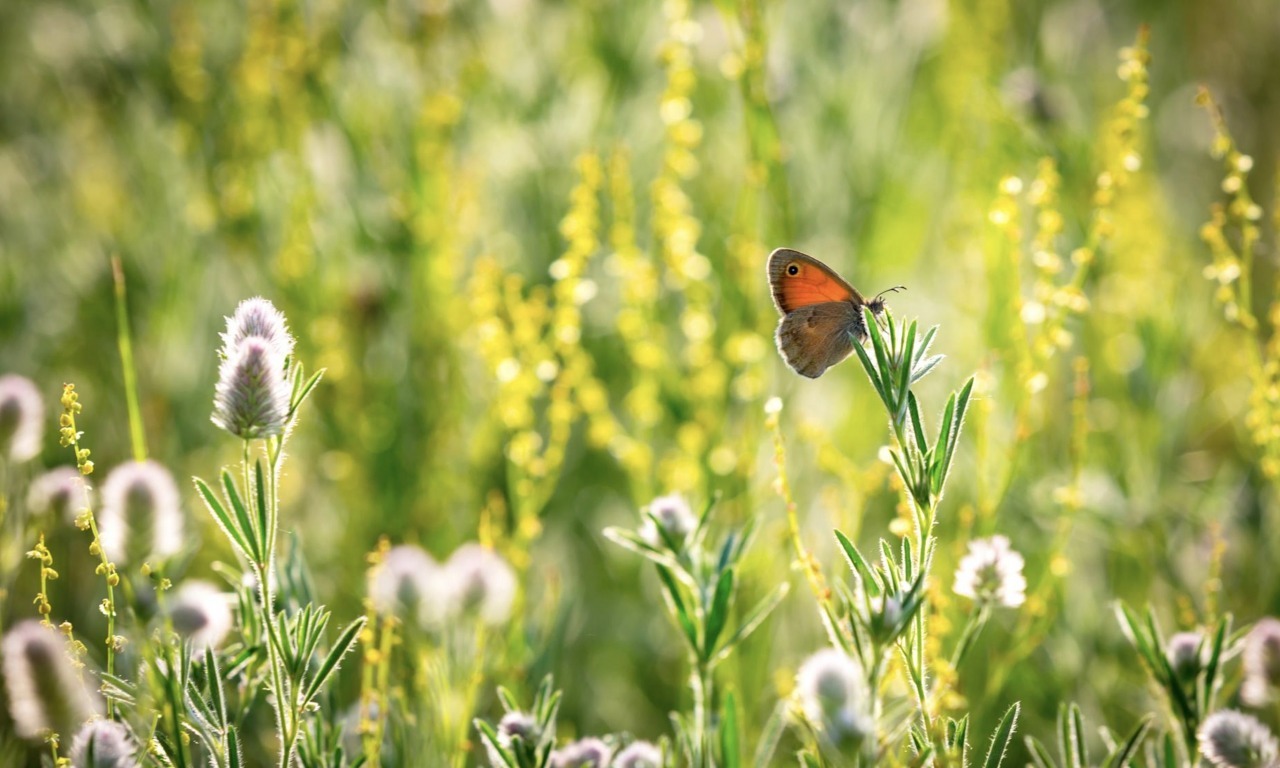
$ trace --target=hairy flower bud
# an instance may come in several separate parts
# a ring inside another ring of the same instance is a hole
[[[59,520],[73,522],[79,511],[87,505],[87,486],[80,473],[75,467],[65,466],[51,470],[39,476],[32,482],[28,495],[28,509],[34,514],[52,513]]]
[[[1243,655],[1244,681],[1241,690],[1241,696],[1245,703],[1251,706],[1262,706],[1273,700],[1276,692],[1280,687],[1280,621],[1273,618],[1264,618],[1256,623],[1245,639]]]
[[[614,758],[612,768],[663,768],[663,762],[661,750],[655,745],[646,741],[636,741],[629,745]]]
[[[0,457],[14,462],[25,462],[40,454],[44,415],[43,400],[36,386],[27,378],[12,374],[0,376]]]
[[[1196,631],[1177,633],[1170,637],[1166,645],[1166,656],[1177,677],[1181,680],[1186,681],[1193,680],[1199,672],[1201,667],[1201,646],[1203,635]]]
[[[260,297],[254,297],[240,302],[232,317],[227,318],[227,330],[221,336],[223,343],[221,354],[224,359],[231,358],[243,341],[249,338],[257,338],[267,342],[275,354],[282,362],[293,352],[295,340],[288,330],[285,317],[270,301]]]
[[[870,700],[858,662],[841,651],[829,648],[811,655],[802,665],[797,675],[796,692],[801,708],[807,721],[834,744],[850,743],[859,744],[873,732],[873,725],[867,713],[867,705]]]
[[[412,545],[399,545],[387,552],[370,586],[370,599],[378,613],[397,616],[406,621],[416,620],[423,628],[432,629],[438,627],[449,611],[447,576],[441,567],[422,548]]]
[[[284,373],[284,359],[269,341],[253,335],[245,339],[230,351],[220,366],[219,379],[215,389],[214,411],[211,418],[217,426],[243,439],[264,438],[282,434],[288,413],[290,392]]]
[[[99,531],[103,549],[112,561],[139,564],[148,557],[166,558],[182,548],[183,522],[177,487],[169,471],[155,461],[148,461],[124,463],[111,471],[101,489],[102,511],[99,522]]]
[[[453,614],[475,613],[483,623],[493,626],[501,625],[509,619],[516,591],[516,577],[509,564],[495,552],[479,544],[467,543],[455,550],[445,565],[446,579]]]
[[[207,647],[217,647],[230,630],[233,623],[231,608],[232,596],[223,592],[211,583],[200,580],[188,580],[179,586],[167,607],[172,626],[179,635],[189,639],[195,649],[202,650]]]
[[[1198,733],[1201,754],[1212,764],[1221,768],[1271,768],[1276,762],[1278,751],[1276,739],[1266,727],[1254,717],[1232,710],[1221,710],[1210,715],[1202,724]]]
[[[655,498],[647,509],[647,514],[640,529],[640,535],[645,541],[654,546],[661,546],[664,542],[664,538],[659,529],[665,534],[665,538],[682,545],[697,526],[697,519],[686,500],[678,494]]]
[[[67,655],[65,640],[54,629],[34,620],[27,620],[13,626],[0,642],[4,681],[8,694],[10,715],[13,721],[15,733],[21,738],[35,740],[50,732],[69,734],[96,713],[98,706],[96,699],[78,675]]]
[[[550,767],[555,768],[608,768],[612,752],[611,748],[599,738],[590,737],[573,742],[552,753],[550,759]]]
[[[138,764],[136,759],[137,747],[126,727],[118,722],[107,720],[94,720],[81,728],[76,734],[69,754],[72,768],[131,768]]]

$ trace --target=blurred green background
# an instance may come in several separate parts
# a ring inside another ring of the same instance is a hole
[[[776,316],[763,278],[766,253],[783,244],[814,253],[868,292],[903,283],[891,311],[941,327],[935,349],[948,359],[920,390],[930,409],[975,370],[982,384],[941,521],[937,634],[947,649],[966,607],[949,598],[950,574],[969,536],[1003,532],[1027,558],[1034,597],[1022,613],[999,616],[959,675],[983,734],[1012,700],[1024,701],[1024,731],[1047,736],[1059,700],[1072,700],[1124,730],[1151,704],[1109,605],[1113,598],[1154,605],[1170,631],[1229,610],[1248,622],[1279,608],[1274,491],[1248,421],[1270,327],[1280,92],[1280,14],[1271,0],[714,2],[467,0],[175,2],[45,2],[0,4],[0,369],[34,378],[52,407],[64,381],[75,382],[86,409],[79,420],[101,472],[130,456],[109,257],[123,260],[148,451],[182,479],[236,460],[238,446],[209,423],[219,330],[240,299],[263,294],[287,313],[304,363],[329,370],[291,446],[282,523],[300,538],[324,599],[344,618],[359,612],[365,555],[381,536],[420,543],[439,557],[486,529],[526,571],[525,650],[503,675],[517,684],[552,670],[565,690],[566,731],[666,734],[666,711],[686,705],[684,660],[648,569],[600,536],[605,524],[631,524],[651,496],[678,489],[699,502],[719,491],[726,524],[761,514],[766,524],[745,585],[748,599],[791,574],[762,403],[781,396],[789,469],[808,539],[831,575],[845,576],[829,531],[836,526],[870,544],[900,515],[888,468],[877,455],[889,434],[859,366],[848,362],[813,382],[790,373],[771,348]],[[1041,360],[1030,354],[1034,207],[1019,202],[1022,231],[1010,241],[991,216],[1006,176],[1031,184],[1045,156],[1061,173],[1059,255],[1085,244],[1096,211],[1096,175],[1116,160],[1109,124],[1126,91],[1116,66],[1144,23],[1150,25],[1150,92],[1132,140],[1142,160],[1109,209],[1114,229],[1082,283],[1089,309],[1064,317],[1065,345]],[[1253,281],[1254,331],[1226,321],[1202,269],[1212,260],[1199,229],[1224,195],[1210,117],[1193,103],[1197,84],[1211,88],[1242,151],[1254,158],[1246,187],[1265,212]],[[756,730],[822,635],[811,596],[797,577],[792,595],[724,676],[746,699]],[[92,622],[91,571],[84,562],[53,597],[58,610]],[[230,555],[189,492],[193,549],[203,540],[191,573]],[[543,470],[521,464],[532,433],[534,451],[564,445]],[[49,416],[44,465],[69,463]],[[27,613],[28,573],[4,608],[8,620]],[[82,541],[54,553],[70,573]],[[585,153],[588,186],[573,198]]]

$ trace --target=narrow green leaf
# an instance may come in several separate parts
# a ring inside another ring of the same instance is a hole
[[[984,768],[999,768],[1005,756],[1006,751],[1015,731],[1020,707],[1020,703],[1014,703],[1006,712],[1002,718],[994,734],[984,762]]]
[[[260,545],[260,538],[249,516],[248,511],[230,472],[224,469],[221,474],[224,495],[228,500],[235,515],[235,519],[243,538],[251,542],[252,546],[250,551],[254,554],[254,562],[262,562],[263,551]]]
[[[939,325],[934,325],[926,332],[918,344],[913,358],[911,361],[911,367],[917,367],[930,348],[939,329]]]
[[[884,404],[889,407],[889,400],[887,395],[879,378],[879,374],[875,364],[863,346],[855,343],[854,349],[858,356],[870,381]]]
[[[677,621],[692,651],[701,657],[701,650],[698,644],[698,634],[696,625],[680,593],[680,589],[671,571],[659,564],[657,571],[664,588],[663,593],[667,600],[670,610]]]
[[[295,387],[291,400],[289,415],[292,416],[310,395],[325,373],[327,369],[318,369],[300,388]],[[301,366],[299,366],[299,371],[301,374]],[[297,380],[301,380],[300,374]]]
[[[728,690],[723,697],[721,705],[721,720],[718,728],[720,740],[721,765],[725,768],[740,768],[742,763],[741,754],[741,741],[742,737],[736,698],[732,690]]]
[[[217,662],[216,654],[211,646],[205,646],[204,659],[205,674],[210,694],[211,709],[219,729],[223,736],[223,746],[226,747],[225,736],[228,723],[227,717],[225,696],[221,674]]]
[[[1215,632],[1198,697],[1199,711],[1202,717],[1213,711],[1216,697],[1219,687],[1219,670],[1226,639],[1230,631],[1231,615],[1227,614],[1221,619]]]
[[[306,689],[302,698],[302,705],[309,704],[336,671],[342,659],[357,643],[359,633],[367,621],[367,617],[361,616],[351,623],[341,634]]]
[[[834,530],[835,535],[850,567],[863,583],[868,592],[873,596],[877,596],[883,592],[883,585],[878,577],[868,564],[855,545],[839,530]]]
[[[514,756],[500,744],[496,730],[489,723],[477,718],[473,721],[475,727],[479,734],[480,738],[486,745],[486,752],[490,755],[497,755],[503,761],[503,765],[507,768],[518,768]]]
[[[676,570],[683,568],[667,551],[655,548],[633,531],[618,527],[611,526],[604,529],[603,534],[609,540],[661,566]]]
[[[786,715],[788,704],[785,700],[778,702],[764,726],[758,741],[753,760],[753,768],[769,768],[773,763],[773,757],[786,725]]]
[[[1075,768],[1085,768],[1089,766],[1087,746],[1085,740],[1083,717],[1079,706],[1074,702],[1069,705],[1070,729],[1072,757],[1070,764]]]
[[[1103,764],[1103,768],[1124,768],[1136,756],[1155,716],[1149,714],[1142,718],[1122,744],[1110,754]]]
[[[919,363],[913,367],[911,375],[910,383],[914,384],[923,378],[937,366],[947,356],[939,354],[931,357]]]
[[[706,628],[706,634],[703,650],[703,658],[707,660],[714,654],[719,637],[727,622],[735,583],[735,574],[733,568],[726,568],[721,573],[716,585],[711,607],[707,615]]]
[[[727,658],[736,647],[756,630],[789,593],[790,586],[789,582],[782,582],[755,606],[711,661],[712,667]]]
[[[920,412],[918,402],[913,392],[909,392],[907,397],[909,412],[916,448],[921,455],[928,455],[930,447],[925,435],[923,419]]]
[[[1032,763],[1036,768],[1057,768],[1056,764],[1042,743],[1033,736],[1025,736],[1024,742],[1031,757]]]
[[[241,746],[237,728],[234,724],[230,724],[227,730],[227,764],[228,768],[240,768],[243,764],[243,758],[241,750]]]
[[[225,508],[208,485],[201,479],[197,477],[192,479],[197,490],[219,527],[234,546],[249,560],[254,560],[256,556],[254,548],[241,532]]]
[[[263,562],[270,560],[273,553],[268,548],[273,540],[274,532],[269,521],[269,510],[267,502],[264,463],[260,458],[255,464],[255,489],[257,521],[257,532],[259,539],[259,551],[264,557]]]

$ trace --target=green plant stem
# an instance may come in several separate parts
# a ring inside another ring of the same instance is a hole
[[[713,684],[712,673],[708,664],[694,657],[690,679],[693,694],[695,731],[695,741],[703,765],[712,765],[703,749],[710,743]]]
[[[132,453],[135,461],[144,461],[147,456],[144,432],[140,409],[137,380],[128,317],[125,279],[120,257],[112,256],[111,263],[114,285],[115,305],[117,325],[117,339],[122,369],[130,431]]]

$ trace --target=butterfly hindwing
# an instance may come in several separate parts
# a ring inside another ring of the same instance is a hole
[[[868,336],[860,306],[847,301],[833,301],[802,306],[787,313],[779,323],[775,336],[778,348],[787,364],[800,374],[810,378],[817,378],[829,367],[841,361],[852,352],[854,343],[863,343]]]

